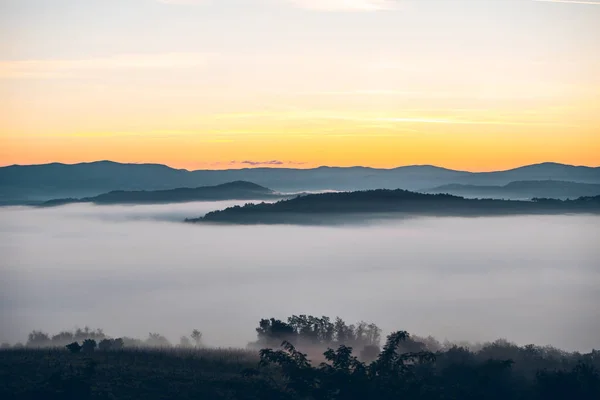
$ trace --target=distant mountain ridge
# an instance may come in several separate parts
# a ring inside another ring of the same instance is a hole
[[[538,181],[517,181],[501,186],[466,185],[462,184],[449,184],[421,191],[427,193],[445,193],[459,196],[475,198],[495,198],[518,199],[546,198],[565,199],[574,199],[585,196],[595,196],[600,195],[600,184],[594,184],[552,180],[542,180]]]
[[[253,200],[280,199],[286,197],[277,193],[272,190],[250,182],[240,181],[237,181],[214,186],[208,186],[193,188],[179,188],[167,190],[149,191],[113,191],[96,196],[77,199],[73,198],[55,199],[44,202],[39,206],[48,207],[76,203],[113,204],[148,204],[175,203],[199,201],[242,200]]]
[[[531,165],[505,171],[476,173],[446,169],[428,165],[399,167],[392,169],[380,169],[365,167],[322,167],[310,169],[264,168],[225,170],[201,170],[191,171],[173,168],[159,164],[125,164],[108,161],[99,161],[90,163],[70,164],[53,163],[49,164],[0,167],[0,203],[31,201],[44,201],[59,197],[89,197],[116,190],[164,190],[185,187],[211,186],[236,181],[247,181],[282,192],[318,191],[323,190],[343,190],[394,189],[423,190],[453,183],[472,185],[505,185],[513,181],[550,179],[583,183],[600,184],[600,167],[582,167],[551,163]]]

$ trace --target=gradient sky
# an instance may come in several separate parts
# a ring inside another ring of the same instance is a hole
[[[390,167],[413,164],[428,164],[475,171],[501,169],[545,161],[600,166],[600,1],[480,0],[19,0],[0,0],[0,165],[57,162],[69,163],[106,159],[124,162],[156,162],[182,168],[235,168],[259,165],[305,167],[322,165]]]

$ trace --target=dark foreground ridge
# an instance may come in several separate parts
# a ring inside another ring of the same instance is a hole
[[[502,339],[473,348],[410,335],[405,331],[392,332],[383,342],[378,326],[362,322],[349,325],[339,318],[293,315],[285,321],[273,318],[260,320],[256,331],[258,340],[245,349],[207,349],[202,346],[201,333],[195,329],[189,337],[183,336],[178,346],[172,346],[159,334],[151,333],[146,341],[124,338],[109,339],[101,330],[65,331],[51,337],[37,330],[30,334],[26,345],[3,345],[0,351],[0,398],[7,400],[20,399],[184,399],[381,400],[409,399],[414,400],[597,400],[600,396],[600,352],[570,353],[548,346],[519,346]],[[73,341],[68,346],[58,344]]]
[[[250,224],[314,224],[336,222],[356,222],[373,218],[386,218],[419,215],[442,216],[471,216],[504,215],[583,213],[600,213],[600,196],[579,198],[575,200],[536,199],[532,201],[497,200],[491,199],[471,199],[445,194],[424,194],[397,189],[399,190],[377,190],[306,195],[273,203],[248,204],[211,212],[200,218],[186,220],[186,222],[204,222]]]
[[[71,198],[49,200],[39,205],[43,207],[48,207],[76,203],[113,204],[149,204],[174,203],[200,201],[243,200],[272,199],[282,199],[284,196],[278,194],[272,190],[250,182],[239,181],[218,185],[193,188],[180,188],[168,190],[144,191],[114,191],[96,196],[77,199]]]

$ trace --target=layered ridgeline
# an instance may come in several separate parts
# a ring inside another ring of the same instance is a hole
[[[480,185],[505,185],[515,181],[548,180],[548,179],[583,183],[600,184],[600,168],[581,167],[552,163],[537,164],[505,171],[476,173],[450,170],[433,166],[409,166],[390,169],[380,169],[361,167],[322,167],[309,169],[265,168],[189,171],[156,164],[124,164],[106,161],[70,165],[57,163],[38,165],[0,167],[0,204],[13,204],[45,201],[56,198],[76,198],[96,196],[114,190],[134,191],[139,190],[167,190],[186,187],[212,186],[235,181],[247,181],[282,192],[337,190],[346,191],[376,189],[395,189],[400,188],[419,191],[449,184]]]
[[[339,222],[358,222],[373,218],[390,218],[416,215],[449,216],[521,215],[528,214],[595,213],[600,213],[600,196],[584,197],[574,200],[534,199],[534,201],[500,200],[488,199],[471,199],[445,194],[426,194],[407,191],[398,189],[316,194],[302,196],[269,204],[265,203],[231,207],[223,210],[211,212],[200,218],[186,220],[186,222],[202,222],[256,224],[313,224]]]
[[[522,199],[544,198],[565,199],[576,199],[580,197],[592,196],[596,196],[600,195],[600,184],[594,184],[552,180],[544,180],[540,181],[520,181],[512,182],[506,185],[500,186],[469,185],[459,184],[451,184],[421,191],[425,193],[438,194],[449,194],[472,198]]]
[[[148,204],[177,203],[199,201],[246,200],[255,200],[280,199],[286,197],[272,190],[250,182],[238,181],[219,185],[193,188],[180,188],[169,190],[145,191],[113,191],[97,196],[77,199],[73,198],[57,199],[47,201],[40,204],[41,207],[48,207],[76,203],[113,204]]]

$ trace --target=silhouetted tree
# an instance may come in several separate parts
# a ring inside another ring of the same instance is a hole
[[[70,352],[75,354],[80,352],[82,348],[82,346],[80,346],[78,342],[74,342],[70,344],[65,346]]]
[[[284,341],[281,350],[264,349],[260,351],[261,366],[273,364],[279,365],[287,381],[287,387],[300,398],[315,399],[361,399],[366,398],[389,399],[403,398],[408,395],[414,395],[421,392],[414,371],[419,365],[435,362],[435,355],[429,352],[409,353],[401,354],[397,352],[400,343],[410,338],[407,332],[400,331],[390,335],[381,353],[369,366],[352,355],[352,348],[341,344],[337,350],[329,349],[324,353],[327,362],[321,363],[318,367],[314,367],[303,353],[299,352],[291,343]]]
[[[354,342],[355,338],[354,330],[352,326],[348,326],[340,317],[336,317],[334,325],[334,330],[336,342],[340,344]]]
[[[361,351],[366,346],[380,346],[381,330],[374,324],[368,324],[362,321],[355,325],[349,325],[337,316],[333,321],[327,316],[318,317],[302,314],[289,316],[286,322],[273,318],[261,320],[257,329],[258,339],[252,346],[276,346],[284,340],[289,342],[298,348],[310,348],[310,351],[320,350],[324,351],[327,347],[345,345],[354,347]]]
[[[52,345],[60,345],[64,343],[70,343],[74,341],[75,340],[74,335],[73,333],[66,331],[64,331],[52,336]]]
[[[196,347],[201,347],[202,334],[203,333],[196,329],[195,328],[192,332],[191,337],[194,341]]]
[[[380,345],[381,337],[381,330],[378,326],[373,323],[369,323],[371,324],[368,324],[365,330],[366,342],[367,345],[373,345],[378,346]]]
[[[94,351],[97,346],[97,342],[93,339],[85,339],[82,344],[81,348],[82,352],[86,353],[90,353],[94,352]]]
[[[50,339],[49,335],[41,331],[37,331],[35,330],[28,334],[27,347],[40,347],[47,346],[49,345],[51,340]]]
[[[304,341],[314,344],[320,343],[325,344],[332,342],[334,334],[334,324],[330,322],[329,317],[324,316],[319,318],[311,315],[294,315],[289,317],[287,323],[293,330],[296,336]]]
[[[124,347],[130,348],[131,347],[141,347],[145,345],[145,341],[144,341],[140,339],[128,337],[123,337],[122,339]]]
[[[113,340],[109,339],[102,339],[98,344],[98,349],[101,351],[108,351],[112,349],[113,345]]]
[[[433,337],[432,336],[422,337],[411,335],[412,340],[416,342],[422,343],[424,345],[424,349],[434,352],[440,351],[443,347],[443,345],[437,340]]]
[[[124,345],[124,340],[121,338],[117,338],[113,340],[112,341],[112,349],[115,350],[119,350],[123,349]]]
[[[275,345],[285,340],[288,341],[294,341],[296,334],[294,327],[278,319],[270,318],[272,319],[261,319],[259,326],[256,330],[258,335],[258,342],[264,345]]]
[[[149,333],[149,335],[147,339],[145,344],[148,346],[155,347],[170,347],[171,345],[167,338],[157,333]]]
[[[314,390],[315,381],[317,377],[316,371],[311,365],[306,355],[300,352],[288,341],[283,341],[282,345],[283,349],[275,351],[271,349],[262,349],[260,352],[260,366],[267,366],[271,364],[276,364],[280,366],[283,374],[288,380],[288,387],[299,395],[300,398],[310,398],[311,394]]]
[[[600,396],[600,376],[597,369],[593,366],[580,361],[571,371],[539,371],[536,377],[536,383],[539,399],[566,399],[597,400]]]

